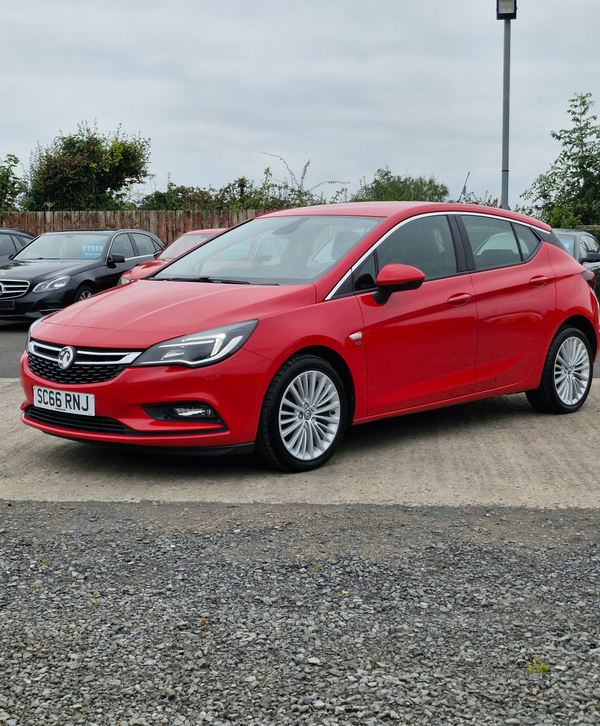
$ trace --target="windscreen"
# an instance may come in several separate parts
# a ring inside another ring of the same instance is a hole
[[[232,229],[177,260],[154,275],[154,279],[190,280],[207,282],[220,281],[259,284],[293,285],[313,282],[323,276],[381,222],[384,218],[344,216],[295,216],[258,218]]]
[[[15,255],[14,259],[19,261],[30,260],[94,260],[100,258],[103,253],[110,238],[110,233],[72,233],[67,232],[43,234]]]

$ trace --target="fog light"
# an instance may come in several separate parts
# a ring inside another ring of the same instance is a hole
[[[222,420],[214,409],[209,405],[200,401],[184,401],[161,404],[150,404],[143,407],[146,413],[156,420],[163,421],[201,421],[222,424]]]
[[[215,415],[214,411],[209,407],[205,405],[192,407],[184,406],[186,407],[177,407],[168,410],[168,412],[180,417],[189,418],[189,417],[198,418],[214,417]]]

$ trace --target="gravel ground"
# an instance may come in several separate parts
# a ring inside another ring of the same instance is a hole
[[[122,503],[54,503],[1,501],[0,506],[0,724],[152,725],[157,724],[390,724],[567,724],[600,722],[599,513],[592,510],[544,510],[343,505],[339,506]]]

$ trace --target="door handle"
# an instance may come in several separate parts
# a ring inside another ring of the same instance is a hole
[[[540,287],[544,285],[548,282],[548,278],[544,276],[534,276],[534,277],[529,280],[531,281],[529,281],[531,285],[536,287]]]
[[[458,306],[463,305],[470,301],[472,296],[467,293],[459,293],[451,296],[447,301],[449,305]]]

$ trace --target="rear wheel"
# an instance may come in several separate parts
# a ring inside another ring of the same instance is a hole
[[[257,450],[263,461],[276,468],[289,471],[307,471],[319,467],[332,456],[344,433],[347,413],[346,397],[343,383],[334,368],[325,360],[311,355],[298,355],[286,362],[272,380],[263,403],[257,440]]]
[[[570,326],[559,329],[548,351],[539,388],[526,394],[531,405],[537,410],[545,413],[562,414],[575,412],[584,404],[590,390],[593,373],[592,355],[588,339],[579,329]]]

